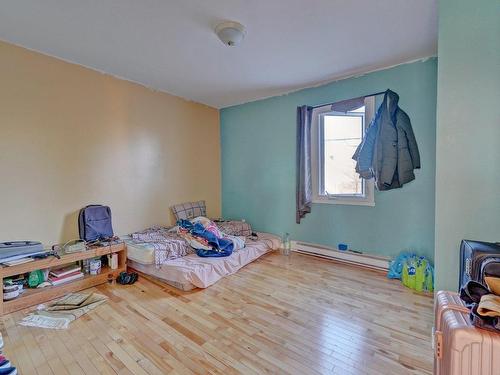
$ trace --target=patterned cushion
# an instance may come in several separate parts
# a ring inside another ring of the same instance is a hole
[[[175,205],[171,207],[173,213],[177,221],[183,219],[188,220],[200,216],[206,216],[206,209],[205,200],[194,202],[188,202]]]

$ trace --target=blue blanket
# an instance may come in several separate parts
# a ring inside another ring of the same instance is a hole
[[[234,245],[232,241],[228,239],[223,238],[219,238],[213,233],[205,229],[202,224],[198,223],[194,224],[188,220],[180,219],[177,223],[180,227],[188,231],[193,236],[202,238],[208,241],[209,246],[211,246],[213,250],[199,249],[195,249],[198,256],[203,257],[223,257],[228,256],[232,254]]]

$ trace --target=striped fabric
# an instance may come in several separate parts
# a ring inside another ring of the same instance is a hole
[[[158,227],[153,227],[140,232],[133,233],[131,236],[136,243],[148,243],[154,248],[155,264],[158,266],[170,260],[179,258],[195,252],[188,244],[178,233],[170,231],[168,228]]]

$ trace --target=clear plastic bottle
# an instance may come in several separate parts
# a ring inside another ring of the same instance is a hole
[[[282,239],[282,254],[286,256],[289,256],[291,251],[291,242],[289,233],[285,233]]]

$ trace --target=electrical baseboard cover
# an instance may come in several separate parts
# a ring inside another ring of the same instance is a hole
[[[342,251],[332,248],[326,246],[309,243],[298,241],[292,241],[292,250],[300,253],[317,256],[334,260],[360,266],[380,270],[387,271],[388,269],[390,259],[387,257],[371,255],[362,253],[358,253],[351,251]]]

